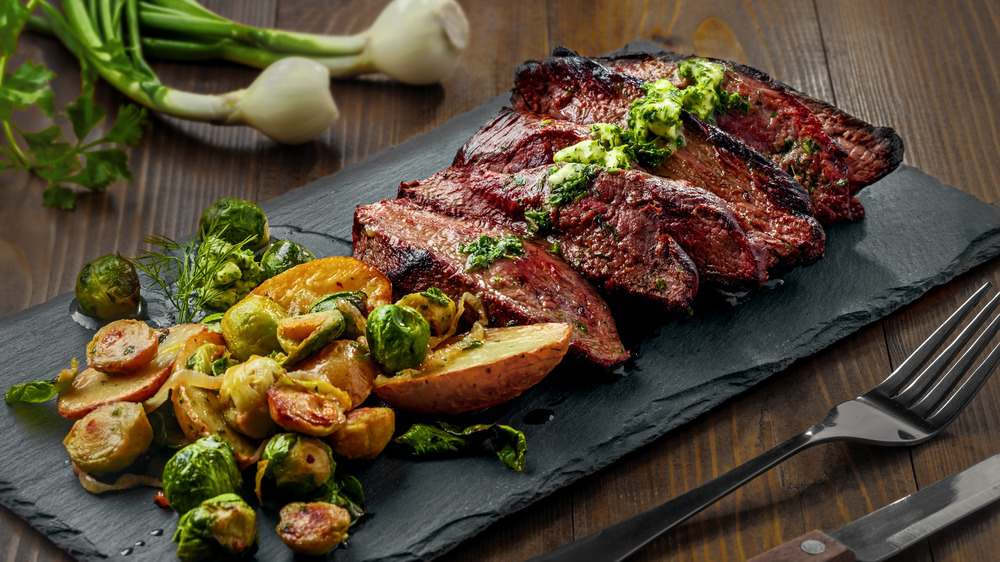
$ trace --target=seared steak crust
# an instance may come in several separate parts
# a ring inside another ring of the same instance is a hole
[[[552,192],[547,176],[552,164],[507,175],[470,166],[454,167],[418,183],[402,184],[398,194],[452,215],[481,217],[503,222],[523,232],[527,229],[525,210],[544,210],[551,220],[550,239],[557,242],[560,255],[579,272],[608,293],[639,297],[676,311],[688,308],[700,277],[701,283],[737,290],[758,288],[766,278],[764,249],[750,240],[724,201],[685,182],[664,179],[639,171],[599,172],[582,199],[550,209],[545,206]]]
[[[481,295],[494,325],[552,322],[564,322],[573,326],[570,353],[607,368],[630,358],[620,340],[608,306],[592,287],[564,262],[530,240],[523,240],[524,254],[517,259],[501,258],[485,269],[466,270],[467,257],[458,247],[485,234],[497,238],[512,232],[487,221],[454,217],[431,211],[407,200],[386,200],[356,209],[353,236],[355,257],[372,265],[389,276],[397,297],[435,285],[450,295],[467,291]]]
[[[776,164],[717,127],[685,113],[684,118],[686,144],[650,172],[688,182],[714,193],[729,203],[750,236],[768,250],[768,272],[778,274],[794,267],[811,263],[822,257],[825,246],[825,234],[812,212],[812,206],[804,189]],[[540,61],[529,61],[517,69],[512,103],[519,111],[535,114],[537,126],[541,126],[545,117],[567,120],[586,125],[597,122],[607,122],[625,126],[630,102],[642,96],[641,80],[612,71],[591,60],[580,57],[554,57]],[[485,140],[469,140],[466,146],[485,144]],[[531,144],[539,148],[545,145],[536,139]],[[560,139],[549,139],[553,146]],[[476,153],[486,152],[480,147]]]

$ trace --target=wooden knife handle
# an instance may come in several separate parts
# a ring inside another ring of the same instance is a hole
[[[818,530],[810,532],[752,558],[747,562],[857,562],[854,554],[849,548],[832,537]],[[804,548],[802,544],[810,540]]]

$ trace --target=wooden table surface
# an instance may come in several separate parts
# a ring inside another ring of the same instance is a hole
[[[459,0],[471,21],[472,43],[455,75],[436,87],[408,87],[377,78],[331,83],[342,117],[314,143],[281,147],[249,129],[217,127],[153,116],[131,157],[134,185],[113,185],[105,195],[83,195],[73,213],[41,206],[42,180],[9,173],[0,176],[0,314],[10,314],[71,290],[83,263],[111,251],[134,256],[143,236],[153,232],[180,237],[194,232],[201,209],[224,195],[263,202],[428,130],[510,88],[515,65],[564,44],[586,55],[601,54],[636,39],[652,40],[676,50],[739,60],[876,124],[894,126],[906,143],[905,162],[993,204],[1000,203],[1000,40],[1000,6],[991,2],[880,0],[824,1],[732,0],[503,2],[494,0]],[[994,260],[775,376],[607,468],[504,519],[445,555],[442,560],[523,560],[617,522],[683,492],[755,456],[817,421],[831,406],[868,390],[915,347],[961,298],[984,281],[1000,282],[1000,261]],[[815,447],[780,465],[646,548],[636,560],[743,560],[815,528],[830,531],[941,478],[1000,451],[1000,377],[995,377],[947,432],[928,443],[909,449],[837,444]],[[267,1],[208,4],[228,16],[251,24],[339,34],[361,31],[372,21],[382,1]],[[908,551],[904,560],[995,560],[1000,550],[1000,509],[994,506]],[[182,89],[219,92],[245,87],[258,71],[224,65],[155,64],[162,81]],[[0,561],[69,560],[54,545],[7,510],[0,507]],[[76,62],[55,41],[26,33],[19,42],[19,54],[45,63],[59,74],[55,86],[59,105],[70,102],[78,90]],[[97,98],[110,108],[123,101],[117,93],[102,85]]]

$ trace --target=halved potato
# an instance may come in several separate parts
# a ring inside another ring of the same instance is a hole
[[[335,256],[315,260],[296,266],[266,280],[251,292],[252,294],[269,297],[293,315],[307,312],[314,303],[323,296],[344,291],[364,291],[368,298],[368,306],[369,310],[381,305],[390,303],[392,298],[392,287],[387,277],[379,271],[366,263],[352,257]]]
[[[60,415],[69,419],[79,419],[94,409],[102,405],[121,401],[139,402],[147,399],[156,394],[160,387],[170,375],[172,366],[184,343],[191,337],[209,331],[206,326],[199,324],[185,324],[170,329],[163,341],[159,343],[157,354],[151,361],[136,371],[125,375],[110,375],[93,368],[88,368],[75,377],[71,386],[60,394],[57,401],[57,409]]]
[[[260,442],[246,436],[232,428],[225,420],[222,413],[223,406],[216,392],[191,385],[180,385],[171,396],[177,420],[185,436],[193,442],[203,437],[218,436],[233,446],[237,462],[241,470],[252,463]]]
[[[483,340],[475,346],[470,346],[468,341],[460,339],[436,350],[420,368],[389,378],[380,376],[373,391],[387,403],[395,407],[421,413],[455,414],[472,411],[500,404],[517,396],[540,381],[560,362],[567,352],[572,328],[566,323],[542,323],[530,325],[498,328],[486,328]],[[435,361],[435,356],[448,358],[447,362]]]

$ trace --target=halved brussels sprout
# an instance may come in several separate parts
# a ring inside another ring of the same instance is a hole
[[[133,372],[146,365],[157,355],[160,332],[155,331],[144,322],[133,319],[119,319],[100,328],[87,346],[86,351],[88,366],[107,373],[126,374]]]
[[[266,356],[281,349],[277,334],[278,321],[289,316],[282,307],[269,298],[255,295],[249,295],[228,310],[223,316],[221,322],[222,333],[233,357],[240,361],[246,361],[252,355]]]
[[[182,515],[195,508],[204,501],[223,494],[234,493],[242,487],[242,480],[235,458],[232,446],[226,441],[212,437],[205,437],[181,449],[166,463],[163,473],[163,491],[170,505],[177,513]]]
[[[351,407],[352,399],[347,392],[322,380],[298,380],[283,374],[276,383],[267,390],[267,398],[270,416],[276,423],[287,430],[315,436],[325,436],[334,432],[346,423],[345,411]],[[300,374],[294,371],[290,374]]]
[[[428,351],[428,344],[430,337],[430,326],[421,314],[411,307],[392,304],[378,307],[367,317],[366,336],[372,357],[386,374],[393,374],[404,369],[415,367],[423,361]]]
[[[294,365],[339,337],[343,332],[346,324],[344,316],[339,310],[326,310],[282,319],[278,322],[277,331],[277,338],[286,355],[282,362],[284,366]]]
[[[103,320],[131,316],[137,313],[140,302],[140,280],[132,262],[118,254],[108,254],[86,264],[79,273],[75,288],[76,299],[81,309],[86,315]]]
[[[395,412],[391,408],[379,407],[364,407],[349,411],[346,415],[347,423],[326,439],[339,457],[350,459],[373,459],[386,447],[391,440],[395,429]]]
[[[138,456],[146,452],[153,439],[153,431],[142,405],[130,402],[121,402],[98,407],[76,422],[63,442],[71,459],[76,466],[85,472],[92,474],[99,474],[120,471],[133,463]]]
[[[364,291],[345,291],[328,295],[317,300],[310,308],[309,312],[320,312],[326,310],[338,310],[344,315],[346,324],[342,338],[354,340],[365,334],[366,324],[366,317],[368,313],[367,296]]]
[[[226,493],[206,500],[183,515],[180,519],[172,540],[178,544],[177,555],[179,559],[186,561],[214,560],[231,557],[249,557],[256,552],[258,545],[257,521],[254,509],[235,493]]]
[[[269,413],[267,391],[285,371],[276,361],[268,357],[252,356],[249,360],[228,369],[223,376],[222,385],[219,390],[219,396],[225,408],[224,415],[226,421],[245,435],[260,439],[265,438],[276,430],[276,426]]]
[[[282,541],[292,550],[298,553],[318,556],[328,553],[347,538],[351,520],[350,514],[345,508],[326,502],[314,502],[308,503],[296,502],[284,506],[280,512],[280,521],[276,530]]]
[[[449,331],[455,319],[457,307],[455,302],[436,287],[431,287],[425,291],[409,294],[400,299],[396,304],[411,307],[421,314],[429,323],[432,336],[441,336]]]
[[[331,448],[319,439],[292,433],[283,433],[274,436],[269,440],[261,457],[261,461],[267,461],[264,478],[274,483],[279,490],[299,495],[311,493],[324,485],[334,473],[336,465],[334,461]]]
[[[222,198],[211,205],[204,211],[200,221],[200,231],[202,238],[212,233],[232,244],[243,244],[243,247],[253,250],[263,248],[269,240],[269,233],[268,220],[263,210],[253,202],[232,198]]]
[[[316,258],[311,251],[298,243],[288,240],[281,240],[276,242],[265,252],[261,258],[261,265],[267,278],[272,277],[289,269],[297,265],[311,261]]]

